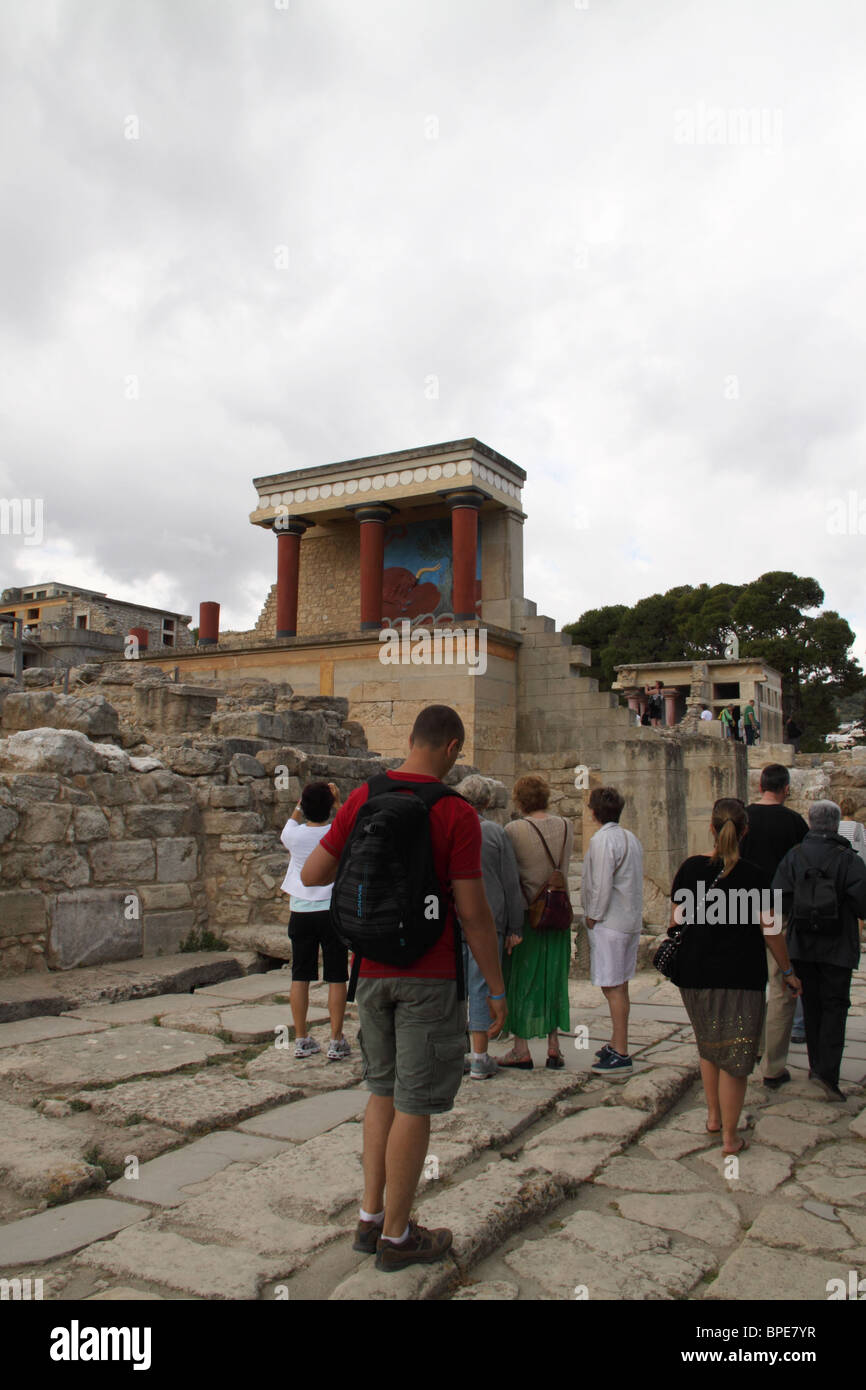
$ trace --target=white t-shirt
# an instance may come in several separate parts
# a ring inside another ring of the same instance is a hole
[[[282,891],[302,900],[322,903],[322,909],[329,904],[333,885],[307,886],[301,882],[300,872],[306,860],[330,829],[330,823],[316,826],[298,822],[290,818],[281,832],[281,841],[291,854],[290,863],[281,887]]]
[[[595,920],[598,924],[618,932],[640,934],[642,927],[643,880],[642,847],[634,834],[613,821],[602,825],[590,839],[582,867],[581,898],[584,915]]]
[[[866,861],[866,831],[861,823],[854,821],[844,820],[840,822],[838,833],[848,839],[865,863]]]

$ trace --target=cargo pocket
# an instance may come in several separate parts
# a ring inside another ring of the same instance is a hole
[[[430,1042],[431,1053],[431,1079],[430,1100],[431,1114],[450,1109],[462,1081],[465,1050],[465,1036],[460,1035],[444,1040]]]

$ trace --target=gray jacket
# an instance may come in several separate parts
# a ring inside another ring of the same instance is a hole
[[[481,860],[485,891],[499,935],[522,935],[522,925],[526,904],[521,890],[515,854],[504,829],[496,823],[488,820],[481,820],[482,839]]]
[[[806,857],[811,864],[835,875],[841,923],[841,929],[836,935],[822,935],[800,930],[791,922],[786,935],[791,961],[800,960],[853,969],[858,965],[860,953],[858,918],[866,917],[866,866],[845,837],[838,835],[823,835],[810,831],[801,844],[788,852],[779,865],[773,880],[772,889],[781,891],[783,913],[788,919],[792,909],[797,861]]]

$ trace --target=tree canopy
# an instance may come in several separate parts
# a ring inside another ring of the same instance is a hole
[[[574,642],[591,648],[593,660],[590,670],[604,689],[610,689],[618,664],[723,658],[729,631],[737,633],[740,657],[758,657],[781,672],[785,713],[792,712],[805,729],[810,745],[821,747],[824,734],[835,728],[839,720],[838,701],[866,690],[866,678],[859,662],[850,655],[855,636],[846,620],[833,610],[819,611],[825,595],[817,580],[781,571],[766,573],[748,584],[684,585],[639,600],[633,607],[615,605],[589,610],[565,628]]]

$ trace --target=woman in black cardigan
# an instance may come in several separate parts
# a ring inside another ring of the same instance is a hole
[[[713,806],[711,824],[714,846],[712,854],[691,856],[680,866],[672,886],[671,927],[685,926],[672,977],[680,989],[696,1038],[707,1105],[707,1131],[722,1134],[723,1154],[734,1154],[748,1146],[737,1134],[748,1078],[757,1060],[764,1010],[767,976],[765,940],[795,997],[802,988],[791,967],[780,916],[774,916],[770,879],[760,867],[740,857],[739,846],[749,826],[743,801],[723,797]]]

